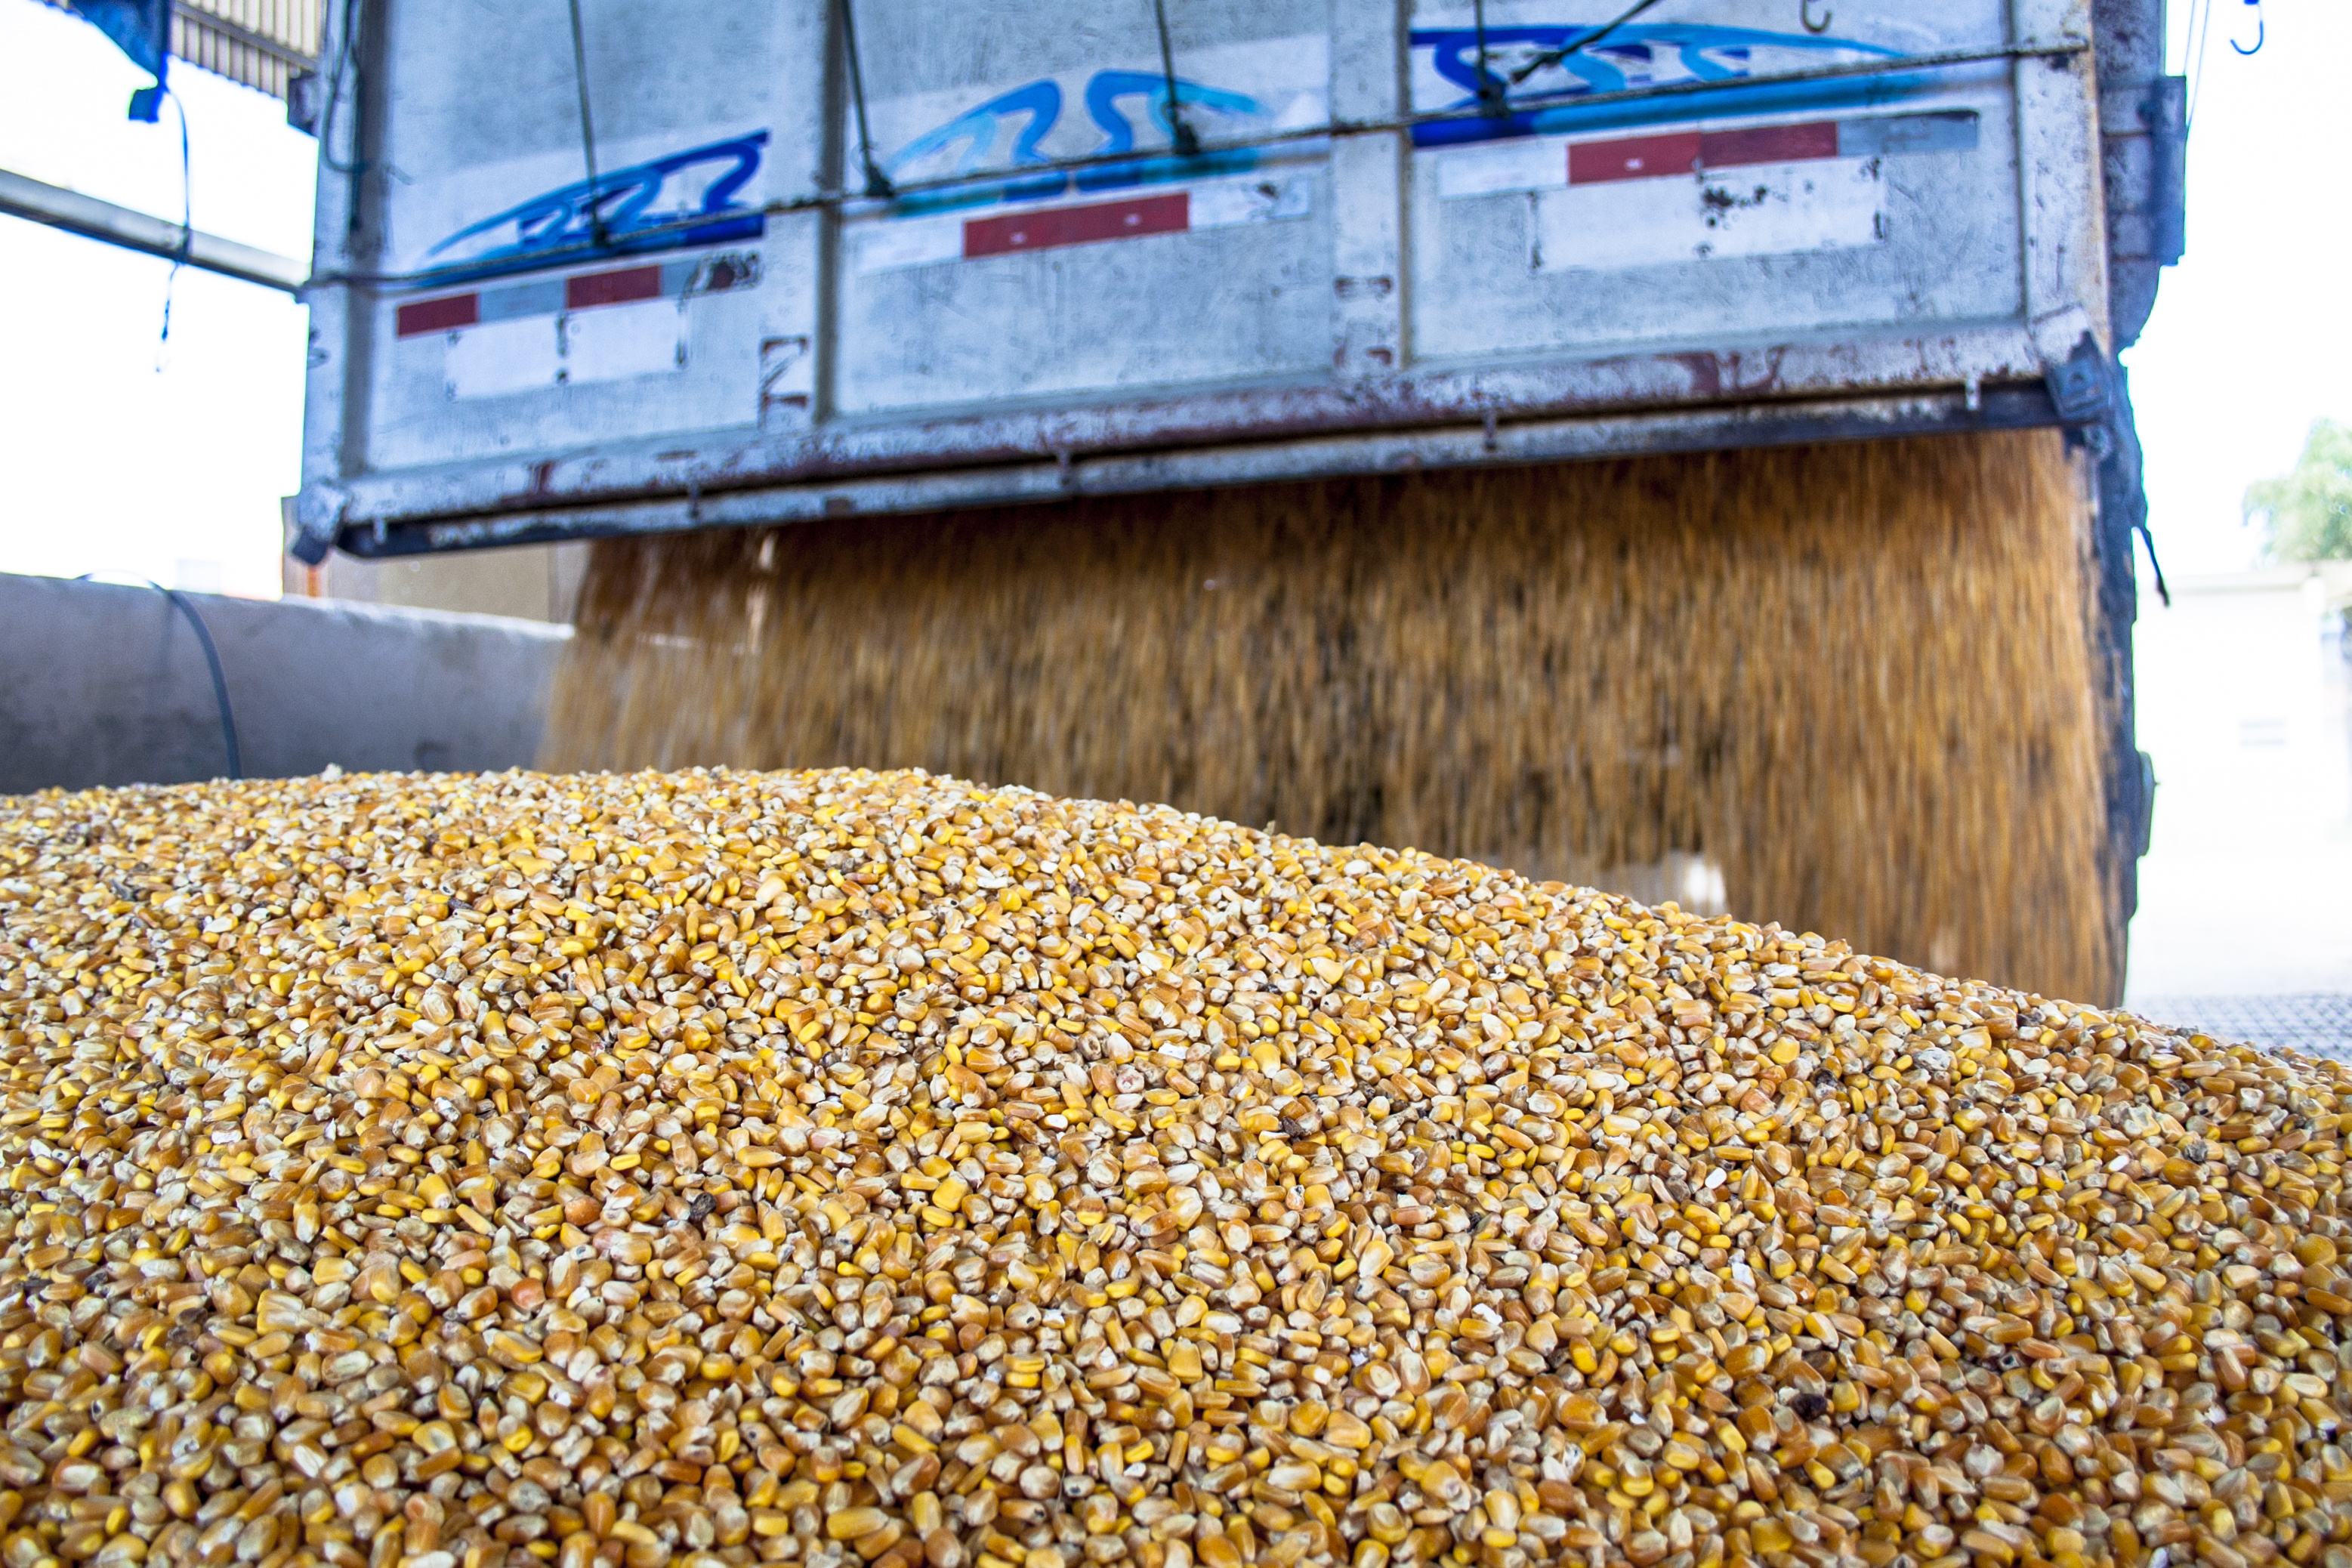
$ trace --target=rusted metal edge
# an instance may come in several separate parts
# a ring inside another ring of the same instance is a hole
[[[340,481],[339,522],[368,525],[615,504],[1002,464],[1065,463],[1140,452],[1490,422],[1679,412],[1724,404],[1904,395],[2041,378],[2049,362],[2024,323],[1998,321],[1924,336],[1760,343],[1728,349],[1418,370],[1381,381],[1339,384],[1321,378],[1200,392],[1134,394],[1084,404],[843,418],[767,437],[740,428],[699,437],[647,437],[521,461],[488,459],[353,475]]]
[[[344,526],[337,543],[349,553],[373,559],[532,543],[1066,500],[1082,497],[1326,479],[1365,474],[1536,463],[2056,425],[2058,413],[2041,383],[2028,382],[1915,395],[1741,405],[1696,410],[1464,425],[1035,462],[769,487],[633,503],[597,503],[538,510]]]

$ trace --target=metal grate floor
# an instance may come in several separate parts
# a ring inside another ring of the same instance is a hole
[[[2128,1010],[2143,1017],[2175,1027],[2195,1029],[2219,1038],[2271,1047],[2288,1047],[2308,1053],[2352,1060],[2352,994],[2324,993],[2259,996],[2198,996],[2152,999],[2128,1004]]]

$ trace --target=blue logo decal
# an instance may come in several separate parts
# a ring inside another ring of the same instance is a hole
[[[1704,110],[1678,97],[1580,107],[1571,95],[1612,93],[1668,81],[1734,82],[1749,77],[1759,50],[1802,52],[1824,65],[1903,58],[1900,51],[1852,39],[1707,25],[1665,24],[1622,26],[1589,49],[1578,50],[1512,84],[1509,76],[1531,59],[1591,31],[1590,25],[1493,27],[1486,29],[1487,77],[1506,91],[1506,113],[1418,125],[1412,133],[1416,145],[1441,145],[1521,136],[1686,121],[1696,117],[1864,106],[1907,97],[1931,83],[1927,72],[1902,72],[1843,80],[1777,83],[1768,79],[1706,94]],[[1444,108],[1475,108],[1481,82],[1475,29],[1413,30],[1409,42],[1442,79],[1461,89],[1464,96]],[[1514,99],[1548,99],[1545,104],[1513,110]]]
[[[1119,106],[1119,100],[1139,96],[1148,106],[1152,122],[1172,145],[1174,130],[1169,110],[1167,87],[1163,77],[1127,70],[1104,70],[1088,82],[1085,99],[1091,117],[1106,134],[1097,154],[1126,153],[1136,147],[1135,127]],[[1076,184],[1081,191],[1105,190],[1211,174],[1242,172],[1258,162],[1253,150],[1233,150],[1190,160],[1163,157],[1143,159],[1077,172]],[[1258,101],[1241,94],[1178,79],[1174,95],[1180,106],[1204,108],[1220,114],[1245,118],[1262,113]]]
[[[601,174],[593,185],[585,181],[558,188],[465,227],[431,247],[426,258],[448,257],[444,268],[436,269],[436,283],[523,270],[550,263],[551,253],[583,251],[593,246],[600,218],[606,245],[595,254],[635,254],[712,245],[757,237],[764,231],[764,216],[757,208],[735,200],[759,170],[769,132],[762,131]]]
[[[915,138],[884,163],[892,179],[910,182],[945,173],[969,174],[1008,163],[1016,168],[1052,163],[1039,144],[1057,125],[1065,103],[1062,89],[1051,79],[1041,79],[1004,93]],[[1190,159],[1150,153],[1076,172],[1054,171],[899,197],[891,211],[907,215],[1055,197],[1071,191],[1090,192],[1235,173],[1256,166],[1258,152],[1247,149],[1211,153]],[[1140,100],[1158,135],[1173,142],[1164,77],[1129,70],[1102,70],[1088,81],[1083,94],[1087,115],[1104,134],[1090,154],[1108,157],[1138,150],[1139,132],[1125,100]],[[1249,120],[1266,112],[1256,99],[1179,78],[1175,92],[1178,104],[1223,117]],[[961,148],[950,169],[920,170]],[[1010,132],[1013,145],[1003,154],[997,149]]]

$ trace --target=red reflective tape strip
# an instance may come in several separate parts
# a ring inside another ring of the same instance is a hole
[[[1189,227],[1189,196],[1183,192],[1108,203],[1047,209],[966,221],[963,235],[963,255],[967,258],[1086,244],[1141,235],[1186,231]]]
[[[1673,176],[1705,169],[1832,159],[1838,156],[1838,125],[1834,121],[1705,132],[1690,132],[1570,144],[1568,156],[1570,184],[1583,184]]]
[[[566,309],[576,310],[638,301],[661,296],[661,268],[656,266],[570,277],[565,282]]]
[[[1722,168],[1773,163],[1788,163],[1836,158],[1838,154],[1838,126],[1834,121],[1755,127],[1704,132],[1700,138],[1700,162],[1705,168]]]
[[[1702,136],[1695,131],[1657,135],[1570,144],[1568,155],[1569,181],[1572,185],[1654,178],[1691,173],[1700,161]]]
[[[396,337],[403,338],[475,325],[478,321],[478,294],[469,293],[413,302],[400,306],[396,313]]]

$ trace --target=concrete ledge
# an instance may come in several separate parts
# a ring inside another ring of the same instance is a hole
[[[557,660],[571,630],[547,623],[322,600],[257,601],[186,594],[209,627],[221,657],[248,777],[291,776],[337,764],[349,771],[477,771],[530,764],[539,744]],[[225,773],[224,743],[206,663],[194,633],[162,594],[146,587],[0,574],[0,793],[209,779]]]

